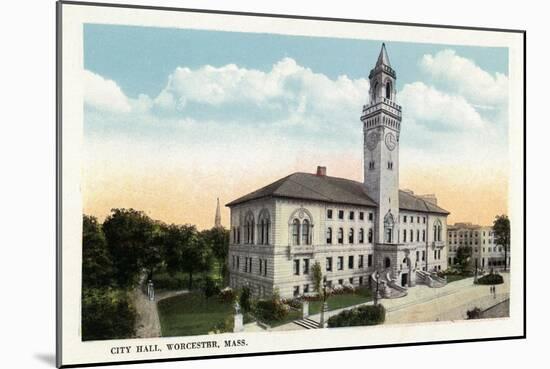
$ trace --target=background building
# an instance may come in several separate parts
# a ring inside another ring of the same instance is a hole
[[[469,223],[458,223],[448,226],[447,236],[448,252],[448,263],[450,266],[457,264],[457,252],[459,247],[464,247],[468,246],[472,248],[472,256],[469,264],[474,267],[477,259],[478,268],[486,270],[491,268],[496,269],[504,269],[505,252],[504,246],[496,244],[493,230],[491,226],[482,226]],[[508,253],[508,260],[506,265],[510,265],[510,254]]]

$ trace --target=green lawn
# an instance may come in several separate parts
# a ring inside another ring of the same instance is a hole
[[[189,276],[187,273],[177,272],[173,276],[165,271],[158,271],[153,276],[153,281],[157,291],[164,290],[174,290],[187,289],[189,284]],[[220,270],[221,266],[217,261],[213,262],[211,271],[207,273],[193,273],[193,289],[198,289],[201,285],[203,280],[206,276],[210,276],[215,281],[221,285]]]
[[[223,324],[224,321],[233,315],[233,308],[231,304],[221,303],[215,296],[207,300],[201,293],[195,292],[177,296],[159,301],[158,306],[162,335],[166,337],[171,336],[181,336],[206,334],[210,331],[214,330],[215,326]]]
[[[348,293],[330,296],[327,300],[328,307],[329,311],[347,307],[367,302],[372,300],[372,296],[369,290],[365,289],[359,292],[355,293]],[[320,313],[322,301],[309,301],[309,311],[310,315]]]

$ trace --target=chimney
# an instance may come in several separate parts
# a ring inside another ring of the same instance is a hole
[[[317,170],[316,175],[319,176],[326,176],[326,167],[324,166],[317,166]]]
[[[422,198],[422,199],[435,205],[437,205],[437,198],[435,194],[426,194],[424,195],[419,195],[418,197]]]

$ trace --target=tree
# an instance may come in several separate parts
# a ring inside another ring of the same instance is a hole
[[[317,261],[313,264],[312,269],[312,274],[314,291],[318,292],[319,296],[321,296],[321,285],[323,276],[322,273],[322,269],[320,263]]]
[[[472,247],[468,246],[459,246],[457,250],[457,262],[460,266],[462,272],[465,272],[468,268],[468,267],[472,253]]]
[[[131,209],[112,209],[110,214],[103,223],[103,230],[112,259],[115,270],[115,277],[118,284],[122,287],[130,287],[135,285],[143,268],[147,263],[144,262],[150,254],[146,251],[153,235],[153,222],[145,213]]]
[[[205,239],[204,240],[208,245],[212,252],[212,254],[216,259],[220,267],[219,270],[219,274],[222,281],[227,271],[227,266],[226,261],[228,253],[230,231],[222,227],[213,227],[212,229],[206,230],[201,232],[201,236]]]
[[[510,223],[509,219],[505,214],[496,216],[493,224],[493,228],[495,240],[496,245],[503,245],[505,253],[504,268],[505,272],[507,270],[508,250],[510,242]]]
[[[186,247],[196,235],[197,231],[194,225],[177,225],[173,224],[168,226],[165,226],[163,234],[163,244],[164,242],[163,252],[164,260],[168,273],[173,276],[177,272],[182,271],[182,267],[184,260]]]
[[[83,288],[87,288],[108,287],[112,283],[113,273],[113,265],[112,260],[107,248],[107,244],[99,223],[95,217],[83,215],[82,262],[82,282]]]
[[[184,272],[189,274],[188,286],[191,290],[193,286],[193,275],[198,272],[205,272],[211,270],[212,252],[206,239],[200,236],[195,226],[191,225],[178,225],[172,224],[166,228],[164,238],[164,255],[167,271],[172,275],[178,272]]]
[[[160,221],[153,221],[151,234],[146,239],[141,257],[141,264],[148,272],[147,280],[153,280],[154,271],[163,263],[163,255],[164,233],[165,227]]]

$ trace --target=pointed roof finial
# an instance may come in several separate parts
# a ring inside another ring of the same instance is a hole
[[[385,65],[391,68],[391,66],[388,55],[386,50],[385,43],[382,43],[382,45],[381,50],[376,64],[377,68],[379,65]]]
[[[219,198],[217,198],[217,204],[215,218],[215,225],[213,225],[217,228],[221,227],[221,218],[220,205]]]

